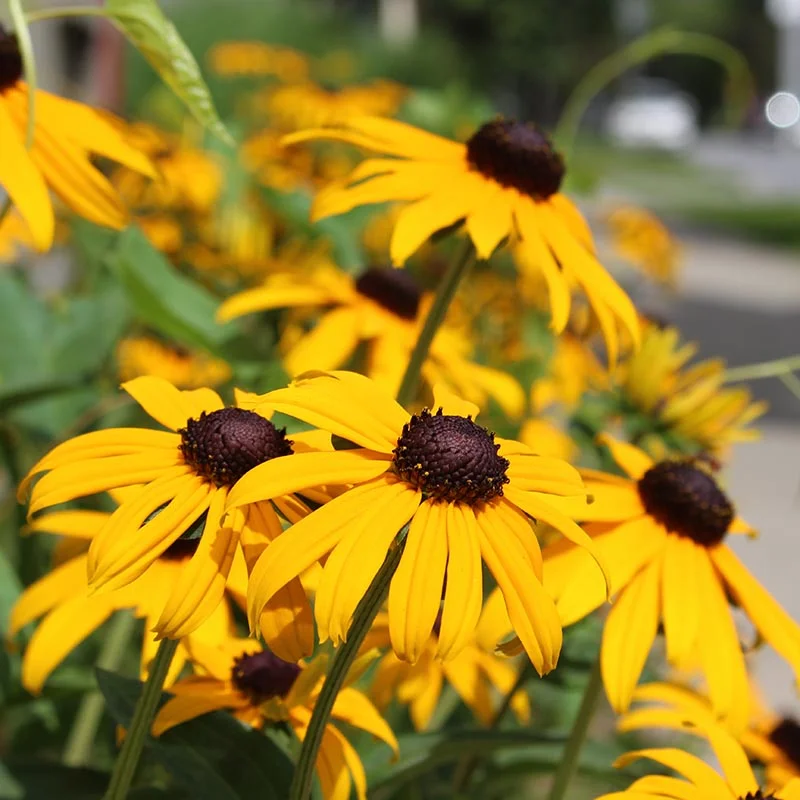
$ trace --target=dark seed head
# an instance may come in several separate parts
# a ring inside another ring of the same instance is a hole
[[[734,508],[701,460],[687,461],[667,460],[659,463],[648,470],[638,482],[639,494],[647,512],[671,532],[688,537],[697,543],[709,547],[722,541],[734,517]]]
[[[415,320],[418,314],[421,297],[421,292],[414,279],[408,271],[391,267],[370,267],[360,276],[356,279],[355,286],[360,294],[369,298],[385,309],[406,320]]]
[[[23,64],[16,36],[9,32],[0,24],[0,92],[11,87],[19,81],[23,74]]]
[[[739,800],[776,800],[775,795],[771,794],[763,794],[760,789],[753,793],[749,793]]]
[[[283,660],[269,651],[264,650],[254,654],[240,656],[234,663],[231,679],[238,690],[245,694],[257,705],[275,697],[286,698],[302,669],[297,664]]]
[[[186,462],[202,477],[218,486],[231,486],[251,469],[268,460],[292,454],[292,443],[285,435],[285,429],[278,429],[269,421],[254,412],[238,408],[226,408],[207,414],[203,412],[199,419],[189,419],[186,427],[178,431],[181,437],[180,449]]]
[[[783,718],[771,731],[768,736],[769,739],[798,770],[800,770],[800,723],[793,719],[789,718]]]
[[[426,497],[454,502],[458,501],[472,505],[503,495],[503,487],[509,480],[506,474],[510,462],[497,454],[500,446],[494,443],[494,435],[467,417],[444,415],[441,408],[434,416],[427,409],[411,418],[405,426],[394,450],[394,471],[400,478],[423,492]]]
[[[562,157],[553,148],[549,140],[535,124],[500,119],[483,125],[467,142],[467,160],[471,166],[485,176],[506,187],[513,188],[538,200],[544,200],[559,191],[565,172],[565,167]]]

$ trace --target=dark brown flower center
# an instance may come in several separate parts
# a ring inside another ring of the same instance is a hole
[[[534,123],[526,123],[510,120],[500,119],[483,125],[467,142],[467,160],[474,169],[503,186],[513,188],[538,200],[546,199],[559,191],[565,172],[565,167],[562,157],[553,148],[550,141]]]
[[[178,430],[181,437],[180,449],[185,461],[202,477],[218,486],[231,486],[252,468],[273,458],[289,455],[293,452],[291,440],[286,438],[285,429],[277,429],[270,421],[251,411],[238,408],[226,408],[207,414],[203,412],[199,419],[190,419],[185,428]]]
[[[444,415],[441,408],[434,416],[427,409],[411,418],[405,426],[394,450],[394,471],[400,478],[423,492],[425,496],[440,500],[464,502],[471,505],[503,495],[503,487],[509,480],[506,474],[510,462],[497,454],[500,446],[494,443],[494,435],[467,417]]]
[[[671,532],[688,537],[699,544],[710,547],[722,541],[734,517],[734,508],[707,469],[702,468],[702,462],[668,460],[661,462],[650,468],[638,482],[639,494],[647,512]]]
[[[360,294],[371,299],[383,308],[406,320],[415,320],[418,314],[421,297],[421,292],[414,279],[408,271],[391,267],[371,267],[355,280],[355,287]]]
[[[0,24],[0,92],[16,84],[23,74],[23,64],[16,36],[9,32]]]
[[[749,793],[739,800],[776,800],[775,795],[771,794],[763,794],[760,789],[753,793]]]
[[[768,736],[769,739],[797,769],[800,769],[800,723],[793,719],[789,718],[783,718],[771,731]]]
[[[254,654],[240,656],[234,663],[231,679],[238,690],[245,694],[256,704],[261,703],[276,697],[285,698],[302,670],[297,664],[283,660],[269,651],[265,650]]]

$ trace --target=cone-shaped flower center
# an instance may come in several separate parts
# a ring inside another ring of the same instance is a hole
[[[355,282],[355,288],[362,295],[369,298],[385,309],[406,320],[415,320],[418,313],[421,296],[420,290],[411,274],[404,269],[398,269],[391,267],[369,267]]]
[[[687,537],[704,546],[714,546],[723,539],[734,517],[733,506],[709,472],[692,462],[667,460],[659,463],[648,470],[638,482],[638,488],[641,499],[648,513],[672,532]]]
[[[202,477],[218,486],[231,486],[246,473],[258,465],[273,458],[292,454],[292,443],[285,435],[285,429],[277,429],[271,422],[251,411],[238,408],[226,408],[207,414],[203,412],[199,419],[189,419],[186,427],[178,431],[181,437],[180,449],[186,462]]]
[[[503,495],[503,485],[509,481],[506,473],[510,463],[498,454],[499,446],[494,441],[494,435],[467,417],[444,415],[440,409],[434,416],[426,409],[419,415],[414,415],[405,426],[394,450],[394,470],[399,477],[431,498],[466,503],[471,505]]]
[[[800,769],[800,725],[796,720],[789,718],[784,718],[775,726],[769,734],[768,738],[784,755],[796,768]]]
[[[285,661],[269,651],[265,650],[254,654],[242,656],[236,659],[232,671],[231,680],[238,690],[247,695],[256,703],[261,703],[276,697],[285,698],[302,670],[297,664]]]
[[[18,46],[16,37],[8,32],[0,24],[0,92],[14,85],[23,76],[23,65],[20,51]]]
[[[467,159],[470,165],[486,177],[506,187],[514,188],[538,200],[545,199],[558,192],[565,173],[564,160],[553,148],[549,140],[535,124],[500,119],[483,125],[467,142]]]

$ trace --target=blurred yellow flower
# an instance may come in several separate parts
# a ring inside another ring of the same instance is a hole
[[[393,394],[397,392],[432,299],[432,294],[422,292],[411,274],[406,270],[372,266],[355,279],[329,263],[324,263],[306,274],[285,273],[269,276],[262,285],[234,295],[223,302],[218,310],[218,320],[226,321],[254,312],[278,308],[319,309],[323,312],[314,328],[294,342],[283,358],[288,375],[295,376],[312,369],[328,370],[345,366],[354,355],[359,344],[367,343],[366,373]],[[524,392],[508,373],[472,362],[471,344],[461,332],[441,327],[421,372],[428,385],[443,382],[470,401],[482,404],[491,396],[509,415],[520,416],[524,407]]]
[[[168,344],[153,337],[145,336],[135,336],[121,340],[118,345],[116,354],[120,379],[124,382],[143,376],[149,375],[164,379],[179,389],[196,389],[205,386],[215,387],[229,380],[231,376],[231,369],[225,361],[199,351],[193,352],[179,346]]]
[[[304,739],[324,677],[326,658],[318,657],[308,662],[287,661],[264,649],[253,639],[228,638],[213,646],[193,646],[192,653],[196,674],[177,683],[169,690],[174,696],[160,710],[153,724],[153,735],[159,736],[176,725],[215,710],[229,709],[238,720],[257,729],[277,723],[287,723],[300,740]],[[366,800],[367,786],[365,772],[357,752],[336,726],[329,722],[325,726],[316,763],[316,770],[325,800],[342,800],[349,797],[354,784],[358,800]],[[345,723],[377,737],[398,753],[398,743],[391,729],[365,695],[351,686],[344,686],[337,695],[330,715],[332,719]]]
[[[732,443],[757,439],[760,432],[747,426],[768,410],[764,401],[754,402],[749,390],[742,387],[725,389],[725,363],[720,359],[705,360],[685,368],[698,349],[694,344],[681,344],[677,328],[662,328],[647,322],[643,329],[642,348],[621,364],[616,379],[624,398],[635,408],[648,415],[662,428],[694,443],[698,448],[716,453],[723,452]]]
[[[40,90],[35,91],[36,113],[34,138],[31,150],[26,150],[25,143],[28,114],[28,88],[22,77],[22,61],[15,37],[0,26],[0,151],[0,183],[28,226],[33,246],[42,251],[49,249],[54,238],[55,218],[48,190],[52,190],[71,211],[99,225],[120,229],[127,223],[128,214],[114,188],[91,160],[93,154],[116,161],[148,177],[154,177],[153,167],[146,156],[129,143],[124,123],[111,115]]]
[[[612,245],[619,255],[635,267],[659,282],[674,287],[677,282],[681,258],[680,246],[664,225],[654,215],[642,208],[634,206],[620,206],[608,213],[605,218],[611,234]]]
[[[290,48],[257,41],[222,41],[212,46],[206,55],[210,68],[220,76],[273,76],[282,81],[291,82],[301,81],[307,78],[309,70],[308,58],[301,53]]]

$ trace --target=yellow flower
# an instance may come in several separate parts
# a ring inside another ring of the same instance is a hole
[[[189,559],[196,549],[200,539],[179,539],[163,552],[141,576],[126,586],[112,592],[90,593],[87,577],[87,556],[85,549],[109,519],[110,513],[95,511],[64,510],[41,515],[30,525],[30,532],[55,534],[65,537],[60,543],[66,543],[78,553],[54,565],[52,571],[26,588],[15,603],[9,618],[8,638],[12,640],[22,628],[39,617],[44,617],[37,627],[26,647],[22,663],[21,684],[31,693],[38,694],[51,673],[75,647],[117,611],[132,609],[135,616],[146,621],[141,654],[141,672],[144,679],[157,647],[157,641],[152,631],[167,604],[172,587],[181,580]],[[229,602],[221,602],[204,622],[180,642],[167,677],[168,686],[178,677],[188,658],[188,646],[193,642],[215,644],[232,630],[234,622]],[[228,578],[227,591],[239,603],[244,602],[247,580],[246,564],[238,552]],[[140,490],[134,488],[112,493],[119,501],[133,496]]]
[[[639,338],[638,320],[630,299],[596,259],[590,230],[576,208],[559,190],[564,173],[563,161],[536,126],[501,119],[483,125],[464,145],[396,121],[367,116],[351,118],[343,127],[311,129],[286,137],[287,144],[314,139],[330,139],[346,142],[390,157],[367,159],[354,170],[346,181],[336,183],[318,193],[313,206],[314,220],[342,213],[361,205],[394,201],[409,203],[398,216],[389,249],[395,266],[404,263],[433,233],[463,222],[480,258],[486,259],[505,240],[511,236],[520,269],[544,275],[549,289],[553,328],[560,333],[568,322],[572,289],[579,285],[588,296],[601,323],[612,363],[616,358],[618,347],[617,321],[628,330],[635,342]]]
[[[291,191],[299,188],[312,180],[315,169],[315,160],[310,153],[298,149],[288,150],[281,145],[282,134],[270,127],[254,134],[244,141],[241,148],[241,159],[246,168],[253,173],[262,184],[284,191]]]
[[[307,78],[309,70],[308,60],[306,56],[290,48],[272,45],[257,41],[224,41],[215,44],[208,52],[207,57],[211,69],[219,75],[228,76],[250,75],[255,76],[273,75],[280,80],[290,82],[301,81]]]
[[[579,448],[569,435],[552,421],[544,418],[536,417],[526,419],[520,429],[518,439],[539,454],[549,456],[567,461],[573,461],[578,454]]]
[[[695,344],[679,344],[679,332],[674,328],[661,328],[651,323],[644,327],[642,347],[621,365],[617,379],[624,397],[637,409],[651,416],[660,428],[693,443],[700,449],[718,452],[735,442],[750,441],[758,438],[760,432],[746,427],[767,410],[766,402],[754,402],[747,388],[724,388],[725,364],[719,359],[702,361],[683,369],[696,352]]]
[[[432,635],[415,665],[401,660],[390,650],[380,660],[370,692],[379,708],[386,708],[393,699],[408,706],[415,729],[419,731],[427,727],[438,704],[445,680],[449,683],[482,724],[489,725],[494,720],[493,689],[504,697],[513,687],[517,678],[517,670],[505,659],[498,657],[493,651],[498,639],[508,634],[511,629],[501,593],[495,590],[488,599],[477,625],[474,637],[455,658],[443,661],[436,657],[436,642],[442,619],[437,618]],[[391,646],[388,613],[380,612],[362,647],[366,651],[374,647],[384,649]],[[530,720],[530,701],[524,690],[518,690],[511,701],[511,707],[522,724]]]
[[[125,382],[146,375],[151,375],[169,382],[178,389],[196,389],[205,386],[217,386],[229,380],[231,376],[231,369],[226,362],[199,351],[191,352],[183,348],[165,343],[153,337],[141,336],[127,338],[120,341],[117,347],[117,357],[120,379]]]
[[[747,570],[724,541],[726,535],[753,532],[735,513],[731,502],[702,463],[691,459],[655,462],[637,447],[604,437],[615,460],[631,479],[586,471],[586,491],[595,499],[582,514],[570,507],[569,512],[588,522],[586,529],[609,566],[613,586],[618,593],[604,626],[601,656],[603,678],[611,705],[619,712],[626,710],[660,625],[664,627],[667,661],[679,667],[699,662],[716,713],[728,717],[734,730],[747,723],[749,690],[745,662],[728,597],[748,616],[759,633],[800,675],[800,628]],[[545,586],[555,598],[563,625],[570,625],[604,604],[604,588],[580,549],[565,547],[559,542],[545,549]]]
[[[768,789],[775,790],[800,777],[800,723],[789,717],[781,717],[765,708],[757,690],[753,688],[751,704],[754,710],[746,728],[735,735],[748,755],[765,766]],[[685,730],[683,721],[688,716],[701,720],[714,721],[713,709],[706,698],[684,686],[662,683],[653,683],[640,686],[634,694],[633,700],[637,703],[654,703],[658,706],[638,707],[627,714],[620,720],[619,729],[624,732],[654,727],[664,727],[680,730]]]
[[[659,282],[674,287],[676,283],[680,264],[680,248],[666,227],[653,215],[644,209],[634,206],[619,206],[606,215],[606,222],[611,232],[612,244],[621,257],[629,261],[632,265]]]
[[[683,730],[707,738],[721,767],[722,776],[700,758],[676,748],[652,748],[631,752],[618,759],[614,765],[621,768],[641,758],[649,759],[680,774],[681,778],[662,775],[646,776],[635,781],[627,790],[604,795],[596,800],[800,800],[800,779],[795,778],[769,792],[762,792],[743,749],[727,730],[703,718],[696,720],[687,714],[682,720]]]
[[[153,126],[143,123],[138,123],[130,127],[129,136],[130,143],[150,158],[156,170],[156,180],[144,181],[139,175],[127,169],[117,169],[112,177],[112,181],[122,197],[130,206],[145,210],[182,209],[197,213],[209,212],[218,199],[222,188],[223,174],[220,164],[208,153],[191,145],[187,139],[166,133]]]
[[[545,375],[531,386],[531,407],[540,413],[552,405],[562,405],[569,410],[574,409],[589,389],[602,387],[608,383],[606,373],[589,346],[577,336],[567,331],[556,340],[554,353]]]
[[[397,656],[414,664],[427,646],[446,587],[436,654],[443,659],[455,657],[472,639],[482,607],[481,561],[489,567],[503,594],[513,628],[537,670],[542,674],[554,668],[561,646],[561,628],[552,601],[541,587],[540,550],[529,516],[552,524],[578,544],[593,547],[587,535],[549,502],[558,495],[585,497],[579,473],[564,462],[534,455],[525,445],[509,440],[498,440],[473,420],[479,409],[438,387],[434,390],[436,411],[410,415],[382,388],[364,376],[349,372],[309,373],[262,398],[267,407],[294,416],[357,445],[357,449],[323,453],[296,454],[258,467],[236,484],[228,500],[229,510],[312,484],[353,484],[346,491],[296,524],[270,544],[252,571],[248,594],[248,612],[252,629],[266,603],[289,581],[327,555],[316,596],[315,611],[320,640],[343,641],[355,610],[400,530],[409,524],[406,546],[389,591],[388,608],[391,644]]]
[[[406,88],[392,81],[378,79],[363,85],[347,85],[340,88],[328,88],[309,81],[292,85],[275,86],[265,92],[263,106],[275,127],[285,131],[295,131],[305,128],[344,124],[353,117],[368,116],[394,116],[408,93]]]
[[[33,146],[27,152],[25,142],[28,113],[28,87],[22,79],[22,61],[15,37],[0,27],[0,183],[29,227],[35,249],[44,251],[51,246],[54,234],[54,214],[48,190],[52,190],[73,212],[98,224],[120,229],[127,223],[127,213],[110,183],[92,163],[90,156],[94,154],[114,160],[148,176],[154,175],[152,166],[146,157],[126,142],[123,123],[105,112],[99,112],[84,105],[41,91],[36,92],[36,114]]]
[[[326,664],[323,656],[306,663],[282,660],[251,639],[229,639],[216,647],[192,647],[193,659],[198,674],[180,681],[169,690],[175,696],[160,709],[153,726],[153,735],[158,736],[178,724],[215,710],[228,709],[242,722],[256,728],[276,723],[287,722],[300,740],[304,739],[315,703],[319,694]],[[324,730],[316,767],[325,800],[347,800],[354,783],[359,800],[366,800],[367,784],[363,766],[356,751],[336,726],[328,722]],[[365,695],[347,685],[337,694],[330,717],[378,737],[398,753],[397,740],[388,725]]]
[[[433,296],[422,292],[411,274],[405,270],[371,267],[355,279],[331,264],[317,267],[304,276],[296,273],[272,275],[260,286],[234,295],[222,303],[217,318],[224,322],[253,312],[285,307],[302,309],[315,308],[325,310],[315,327],[291,346],[284,358],[284,366],[291,377],[313,369],[328,370],[343,366],[352,358],[360,344],[367,343],[367,374],[393,394],[397,392]],[[443,327],[436,336],[422,375],[429,384],[442,381],[471,401],[482,404],[491,396],[509,415],[520,416],[524,406],[524,394],[518,383],[507,373],[470,361],[471,347],[461,333]]]
[[[275,509],[292,522],[310,512],[307,506],[295,496],[277,496],[273,503],[258,503],[224,518],[224,507],[230,489],[239,478],[259,463],[308,447],[308,441],[321,441],[319,436],[298,433],[292,441],[263,416],[239,407],[227,407],[212,389],[180,391],[163,379],[147,376],[128,381],[123,387],[151,417],[172,432],[130,428],[115,428],[85,434],[58,445],[34,466],[20,485],[19,496],[23,500],[35,475],[45,472],[30,494],[29,516],[48,507],[80,497],[124,487],[143,485],[142,491],[122,502],[90,543],[87,565],[90,589],[116,590],[132,582],[183,536],[200,536],[196,551],[172,586],[162,613],[154,627],[159,637],[182,638],[200,625],[222,601],[227,577],[240,542],[249,568],[269,540],[281,534],[282,526]],[[296,580],[287,583],[260,621],[264,637],[278,653],[309,653],[314,644],[311,611],[302,585]],[[305,495],[319,501],[319,494],[306,490]],[[249,398],[238,393],[239,406]]]

